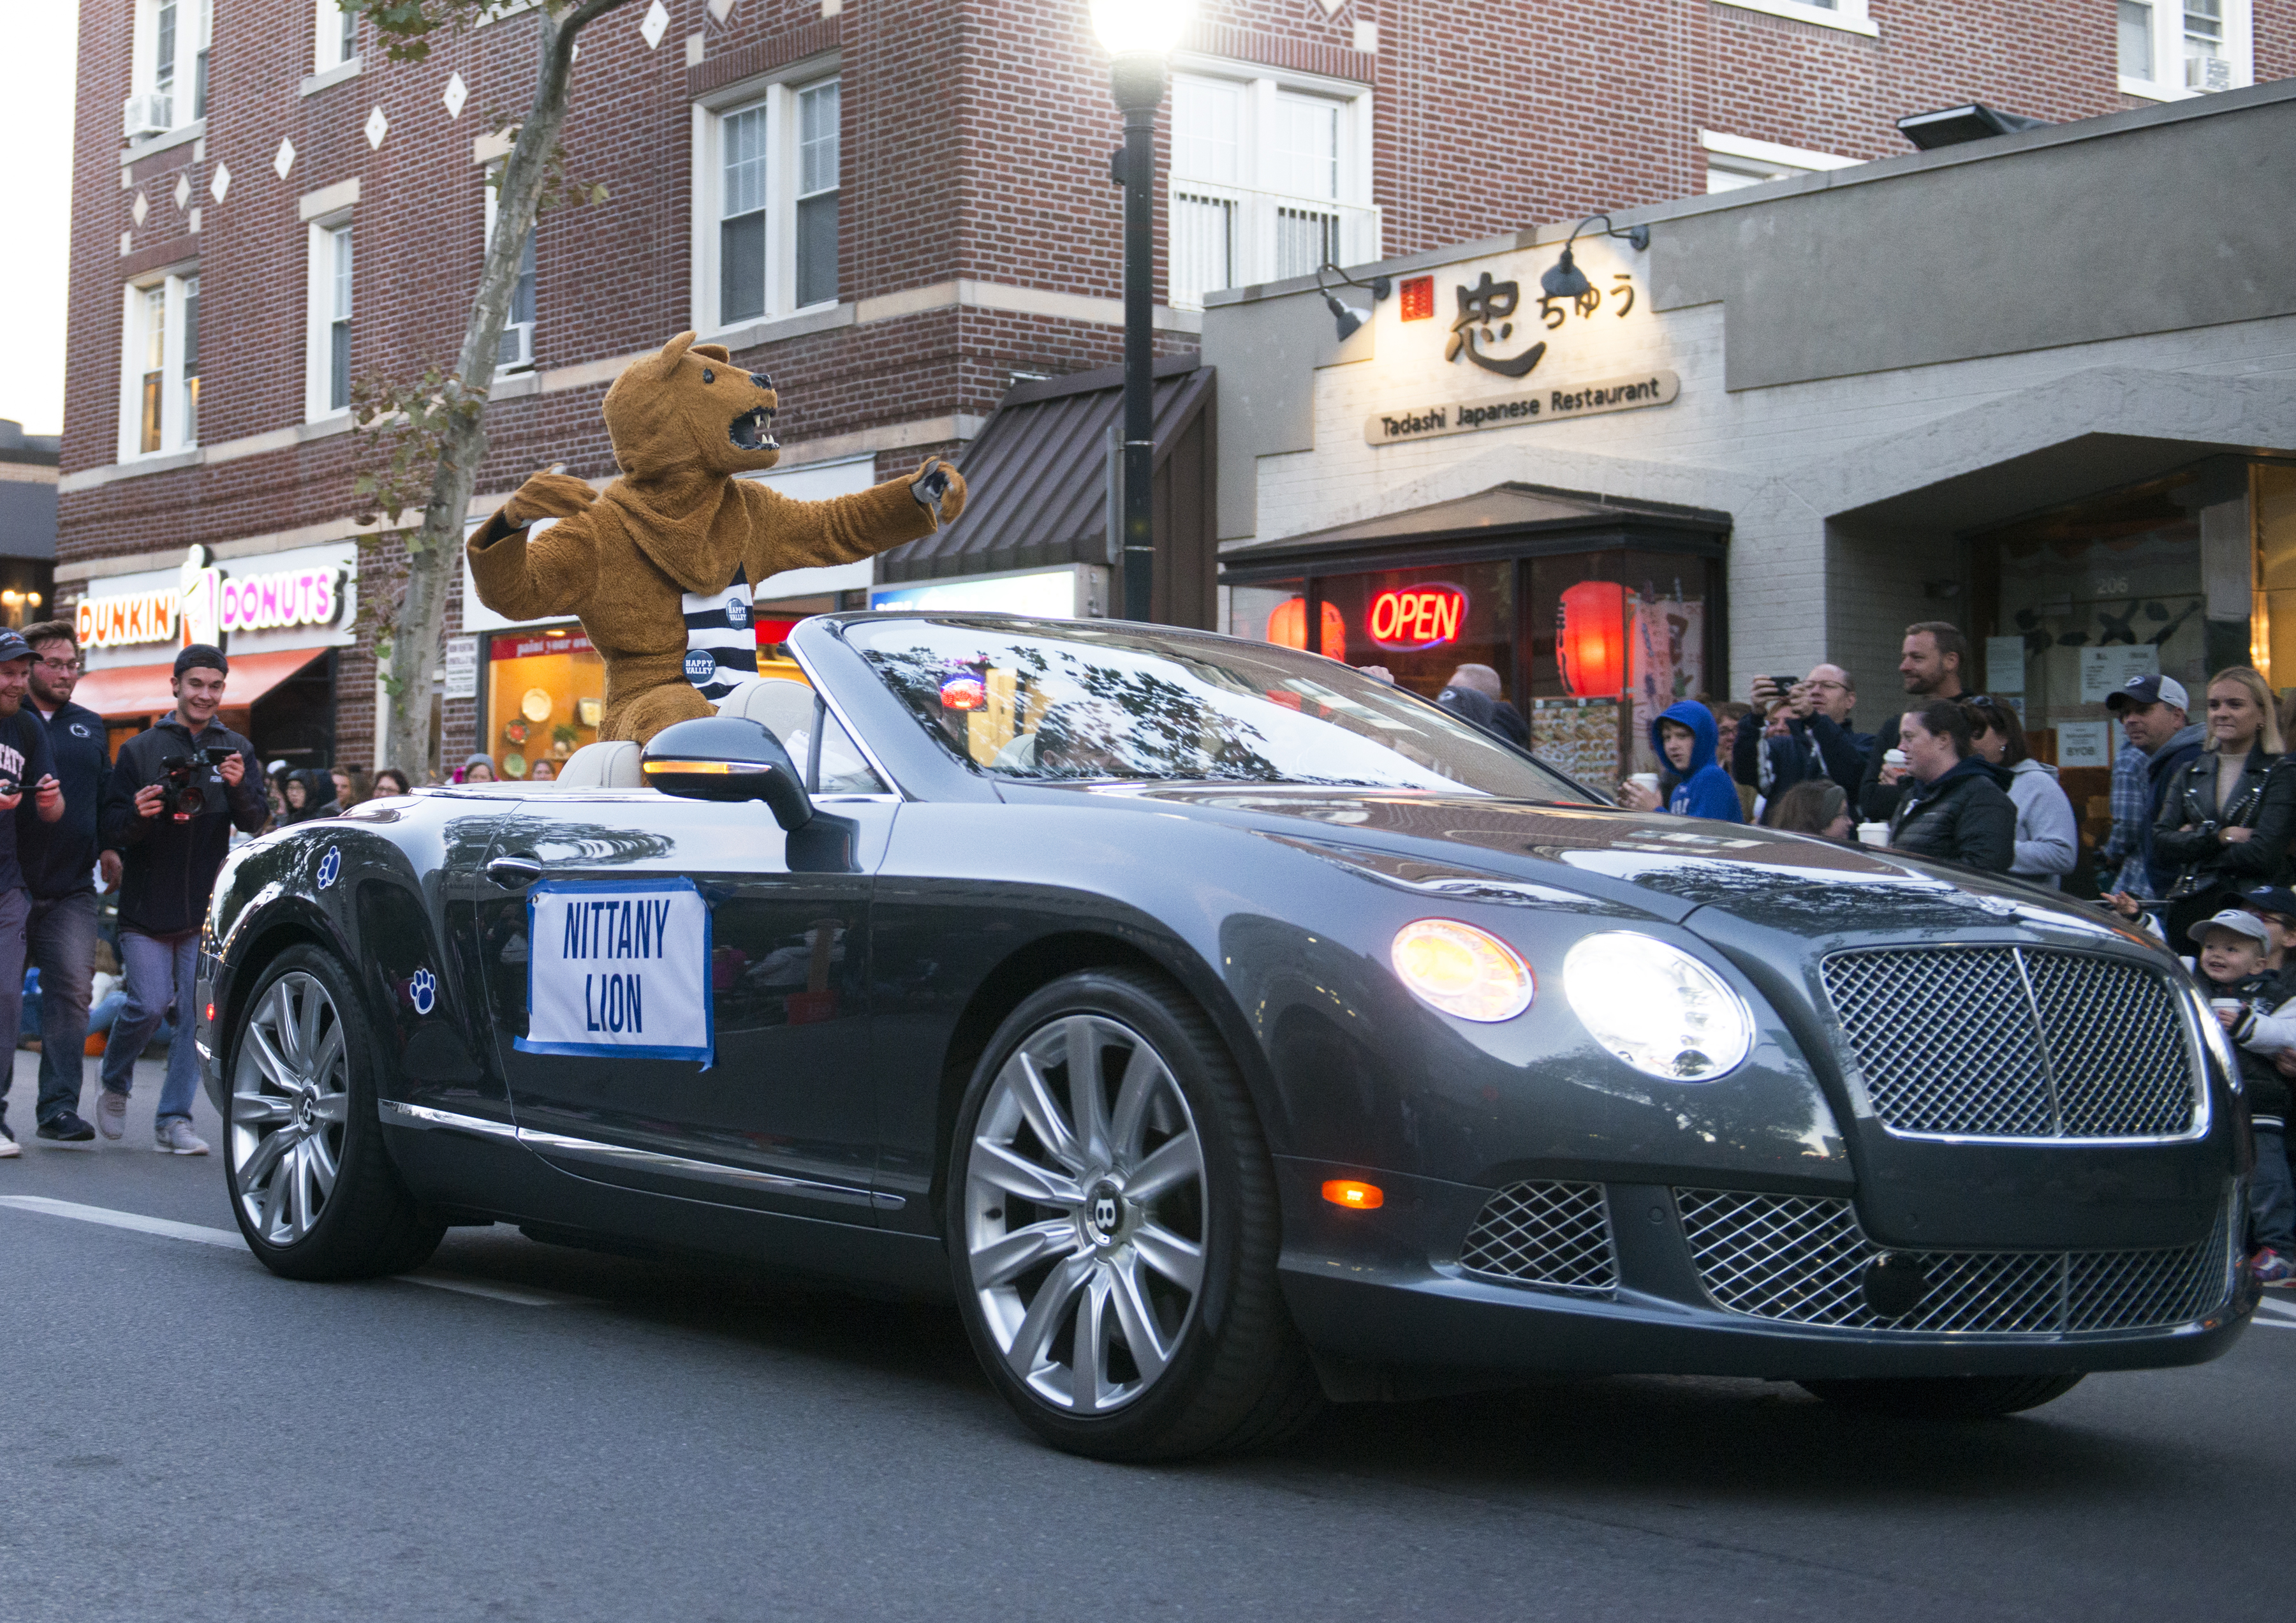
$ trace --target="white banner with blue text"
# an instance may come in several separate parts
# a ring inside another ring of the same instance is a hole
[[[714,1030],[709,975],[711,950],[709,906],[689,878],[667,877],[600,883],[542,881],[529,891],[529,1030],[513,1043],[520,1051],[551,1054],[642,1057],[699,1060],[706,1069],[713,1060]]]

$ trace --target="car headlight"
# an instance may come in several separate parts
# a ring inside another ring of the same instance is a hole
[[[1670,1081],[1702,1083],[1730,1072],[1746,1058],[1752,1042],[1752,1017],[1743,1000],[1705,965],[1670,944],[1636,932],[1608,932],[1583,937],[1568,953],[1564,965],[1565,994],[1581,1023],[1605,1050],[1650,1075]]]
[[[1505,1021],[1521,1014],[1532,1001],[1534,985],[1529,968],[1509,944],[1486,931],[1452,919],[1430,919],[1414,921],[1398,931],[1391,943],[1390,959],[1397,974],[1407,988],[1433,1007],[1463,1018],[1487,1023]]]

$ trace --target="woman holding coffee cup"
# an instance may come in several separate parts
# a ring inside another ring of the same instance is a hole
[[[1972,754],[1973,734],[1970,715],[1956,700],[1934,699],[1901,717],[1898,739],[1906,756],[1910,787],[1900,795],[1890,821],[1890,845],[1910,853],[1943,859],[1981,869],[2005,873],[2013,861],[2017,809],[1999,786],[1989,763]]]

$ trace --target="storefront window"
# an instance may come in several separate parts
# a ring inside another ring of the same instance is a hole
[[[587,638],[577,630],[496,635],[490,641],[486,713],[488,730],[481,739],[483,750],[496,757],[504,779],[525,779],[537,759],[562,762],[578,748],[595,740],[603,706],[604,667]]]
[[[2257,648],[2257,663],[2277,692],[2296,687],[2296,467],[2281,465],[2259,465],[2255,470],[2254,499],[2257,548],[2257,614],[2253,637]]]

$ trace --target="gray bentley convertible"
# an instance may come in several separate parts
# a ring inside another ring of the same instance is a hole
[[[2197,1363],[2225,1352],[2255,1303],[2240,1250],[2246,1108],[2219,1027],[2158,943],[2045,893],[1767,830],[1628,812],[1423,701],[1308,654],[1163,627],[883,613],[808,620],[790,645],[812,685],[766,680],[651,742],[587,747],[554,784],[436,789],[274,834],[236,853],[219,878],[205,943],[200,1038],[246,1242],[281,1275],[325,1280],[409,1269],[455,1224],[508,1223],[552,1244],[718,1257],[954,1300],[989,1378],[1025,1422],[1060,1447],[1122,1460],[1194,1454],[1279,1438],[1322,1404],[1569,1372],[1698,1372],[1797,1380],[1828,1401],[1928,1416],[1999,1414],[2047,1402],[2090,1372]]]

